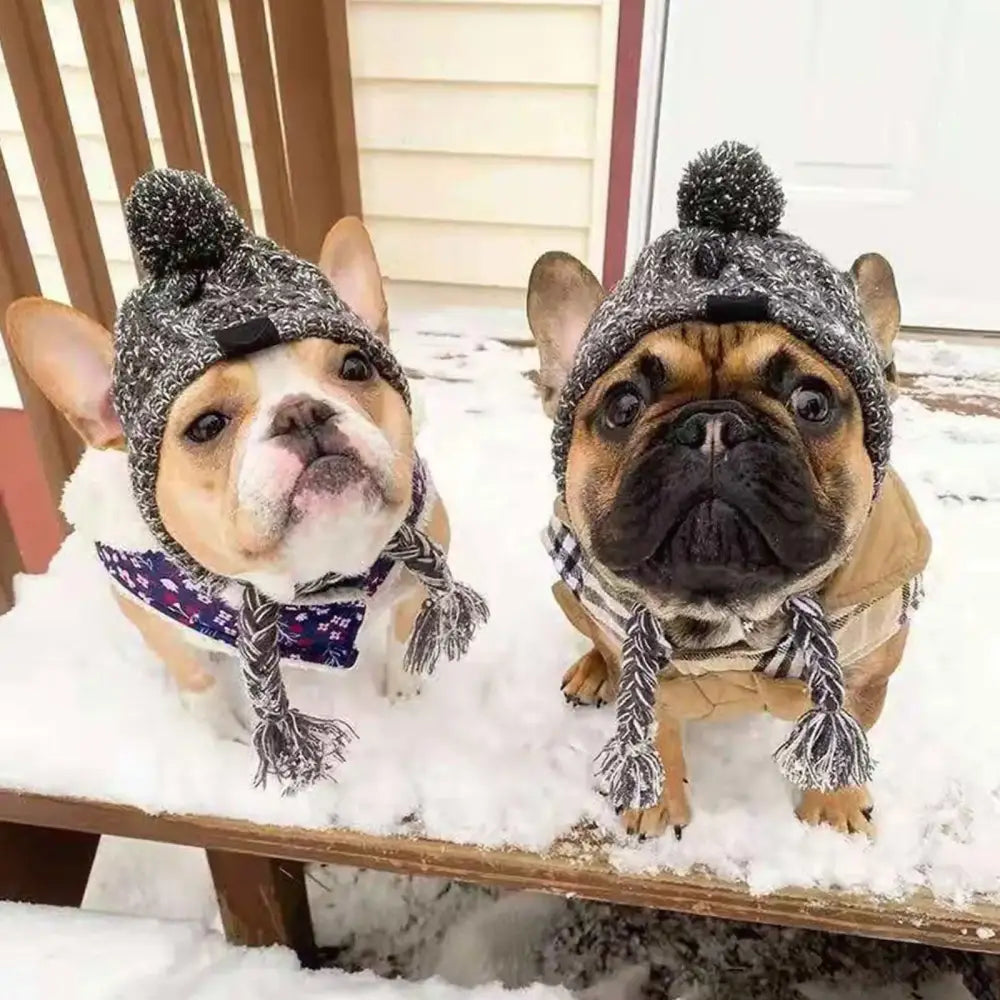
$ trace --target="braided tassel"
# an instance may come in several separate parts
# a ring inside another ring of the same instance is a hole
[[[404,658],[404,666],[409,672],[432,673],[442,653],[450,662],[459,659],[466,653],[478,627],[489,619],[489,609],[482,597],[466,585],[455,582],[447,565],[444,551],[428,537],[408,524],[404,524],[385,550],[386,555],[404,564],[427,588],[428,596],[416,618]]]
[[[786,601],[786,610],[790,613],[792,642],[803,654],[806,679],[813,707],[798,720],[791,734],[774,755],[781,771],[789,781],[801,788],[812,788],[827,791],[849,786],[860,786],[870,781],[873,769],[866,733],[858,721],[845,710],[845,685],[837,648],[821,606],[813,596],[795,596]]]
[[[616,810],[651,808],[658,801],[664,781],[664,769],[654,742],[655,716],[655,698],[658,675],[665,661],[669,661],[672,649],[657,620],[647,608],[637,604],[632,611],[623,645],[621,683],[616,705],[616,732],[597,757],[597,775],[606,783],[610,800]]]
[[[346,743],[357,735],[347,723],[313,717],[291,708],[281,675],[278,639],[280,607],[251,586],[246,586],[244,593],[239,625],[238,644],[247,691],[257,717],[252,740],[259,762],[254,784],[262,787],[271,773],[284,785],[287,793],[329,777],[335,763],[343,761]]]

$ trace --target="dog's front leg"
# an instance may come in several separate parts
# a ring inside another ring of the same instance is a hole
[[[570,622],[581,634],[594,643],[594,647],[575,662],[563,675],[561,689],[566,700],[572,705],[593,705],[600,707],[614,699],[619,671],[617,663],[621,652],[608,640],[600,626],[592,619],[566,584],[559,580],[552,588],[557,603]]]
[[[686,786],[687,782],[686,762],[684,757],[682,735],[682,723],[669,710],[658,694],[656,710],[657,714],[656,746],[664,769],[665,777],[659,800],[655,806],[642,810],[626,810],[622,816],[627,833],[638,835],[642,839],[663,834],[671,826],[677,839],[681,838],[683,829],[690,821],[691,815]]]
[[[884,705],[888,681],[901,660],[908,633],[908,627],[904,627],[885,643],[848,670],[846,708],[858,721],[867,733],[880,717]],[[852,786],[832,791],[805,789],[797,810],[799,818],[812,825],[829,825],[842,832],[849,833],[861,832],[873,837],[875,831],[872,821],[874,803],[867,787]]]
[[[414,623],[426,597],[426,590],[421,583],[408,591],[393,607],[389,615],[384,678],[384,694],[391,701],[414,696],[420,692],[421,676],[405,668],[405,654]]]
[[[210,657],[185,642],[183,629],[152,611],[114,591],[114,596],[123,614],[139,631],[146,645],[162,662],[176,684],[181,700],[190,713],[203,721],[218,738],[248,743],[248,726],[241,714],[228,684],[221,683],[207,667]]]

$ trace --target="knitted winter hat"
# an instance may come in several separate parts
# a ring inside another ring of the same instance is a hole
[[[161,443],[171,405],[181,392],[215,363],[287,342],[318,337],[358,346],[410,407],[409,390],[401,367],[383,342],[340,300],[322,271],[248,229],[222,191],[196,172],[167,169],[148,172],[137,181],[124,207],[128,234],[146,277],[121,306],[115,325],[114,404],[125,431],[132,487],[139,511],[163,549],[195,582],[213,593],[234,581],[215,576],[202,566],[167,531],[158,512],[155,491]],[[352,732],[348,724],[308,717],[289,707],[280,672],[277,638],[280,605],[245,583],[238,642],[248,691],[259,719],[252,738],[260,760],[257,782],[262,785],[270,772],[293,788],[326,776]],[[453,581],[442,549],[408,522],[404,523],[382,554],[408,567],[425,585],[430,595],[417,619],[406,654],[407,668],[429,673],[441,653],[454,660],[465,653],[476,627],[487,619],[487,606],[474,591]],[[333,575],[299,588],[298,597],[312,596],[336,587],[338,578]]]
[[[665,233],[642,251],[631,270],[597,308],[579,344],[570,373],[562,392],[553,434],[555,473],[561,495],[575,409],[595,380],[620,359],[647,333],[670,324],[699,319],[714,323],[766,320],[782,325],[848,376],[860,401],[865,425],[865,442],[874,468],[876,492],[888,465],[891,436],[891,414],[882,358],[861,312],[852,275],[841,272],[799,238],[778,230],[786,201],[779,182],[757,152],[744,144],[728,141],[702,153],[688,165],[678,188],[679,228]]]
[[[772,321],[786,328],[846,374],[862,406],[866,446],[873,466],[876,492],[888,466],[891,437],[889,398],[880,353],[862,315],[852,276],[841,272],[800,239],[778,230],[785,202],[780,184],[755,150],[736,142],[725,142],[699,155],[687,168],[678,189],[679,228],[666,233],[644,249],[631,270],[597,308],[581,340],[560,399],[553,432],[554,472],[562,496],[575,408],[593,383],[649,332],[670,324],[698,319],[710,322]],[[806,680],[814,707],[799,722],[776,756],[785,775],[799,786],[828,789],[865,783],[872,768],[864,729],[844,710],[844,683],[835,643],[821,605],[814,595],[795,595],[785,605],[789,631],[784,641],[803,654]],[[656,677],[669,663],[672,650],[660,622],[641,604],[634,606],[625,639],[615,735],[601,753],[599,770],[618,809],[654,806],[662,786],[663,770],[653,740]]]

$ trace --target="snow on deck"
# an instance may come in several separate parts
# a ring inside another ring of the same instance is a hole
[[[427,323],[396,338],[397,352],[421,376],[412,382],[427,414],[419,443],[452,516],[454,573],[481,589],[491,601],[494,616],[463,663],[442,666],[416,701],[391,705],[377,697],[364,670],[345,675],[289,674],[292,702],[349,719],[360,734],[334,784],[289,798],[252,789],[253,760],[246,746],[218,741],[185,712],[160,666],[117,612],[94,554],[70,537],[47,576],[22,580],[15,610],[0,620],[0,786],[126,802],[153,811],[210,813],[294,826],[341,825],[375,833],[407,832],[464,842],[543,850],[582,823],[596,823],[616,837],[611,858],[626,869],[704,866],[762,893],[787,884],[852,887],[894,896],[925,886],[946,900],[1000,891],[1000,731],[995,722],[1000,693],[994,624],[1000,615],[1000,419],[928,408],[909,398],[898,402],[895,459],[934,535],[935,551],[926,579],[927,596],[871,743],[879,763],[873,788],[879,834],[876,843],[803,826],[794,818],[792,794],[770,759],[788,725],[766,717],[690,727],[688,757],[694,818],[680,843],[672,837],[636,846],[617,835],[618,821],[591,785],[592,760],[613,726],[613,709],[572,709],[559,696],[560,675],[584,647],[549,596],[553,574],[538,539],[553,501],[546,422],[524,372],[535,362],[531,352],[501,341],[472,319],[461,333],[454,323]],[[945,378],[976,373],[994,389],[998,356],[949,346],[937,365]],[[935,363],[932,348],[920,347],[922,370]]]

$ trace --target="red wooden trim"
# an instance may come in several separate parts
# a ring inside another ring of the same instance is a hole
[[[623,276],[626,253],[636,121],[636,107],[639,83],[644,11],[644,0],[621,0],[619,18],[611,144],[605,243],[602,278],[605,288],[610,289]]]

